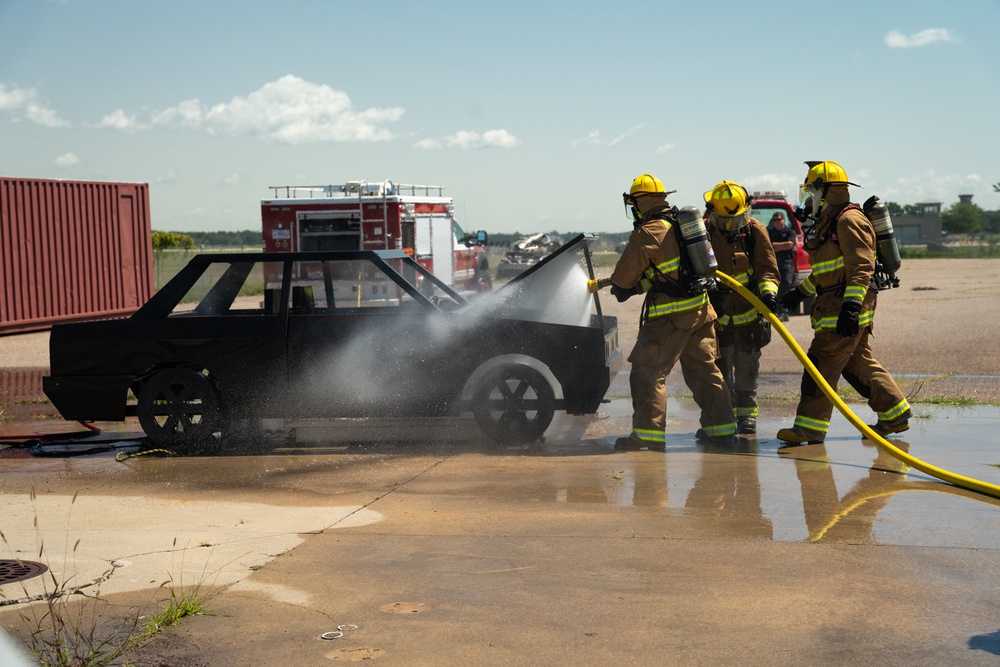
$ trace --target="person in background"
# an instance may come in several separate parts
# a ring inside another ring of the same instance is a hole
[[[768,235],[776,257],[779,278],[777,295],[779,300],[778,310],[774,312],[781,321],[788,321],[788,311],[780,305],[780,299],[789,291],[795,287],[796,270],[795,249],[795,234],[794,229],[786,224],[785,214],[777,210],[772,216],[768,228]]]
[[[870,427],[881,436],[907,431],[911,411],[908,402],[891,376],[874,357],[870,346],[876,302],[877,290],[869,289],[875,271],[876,237],[873,225],[858,205],[850,202],[848,186],[857,186],[849,181],[844,168],[832,161],[807,162],[808,172],[800,191],[800,202],[810,202],[808,216],[816,222],[804,245],[812,268],[810,275],[782,298],[782,304],[790,310],[810,296],[815,295],[810,314],[814,335],[807,354],[828,384],[835,390],[842,375],[877,414],[877,423]],[[800,398],[793,427],[780,429],[776,436],[787,445],[822,444],[829,428],[833,405],[809,374],[804,371]]]
[[[676,210],[665,198],[674,191],[666,191],[661,181],[650,173],[636,177],[623,199],[632,216],[634,228],[611,277],[611,294],[621,302],[637,294],[645,293],[637,342],[628,359],[632,365],[630,384],[633,404],[632,433],[616,440],[615,450],[665,450],[666,400],[665,379],[679,360],[684,379],[701,411],[700,427],[695,436],[702,443],[732,445],[736,428],[729,392],[715,362],[717,351],[714,323],[716,315],[708,299],[707,285],[693,279],[685,267],[689,261],[682,247]],[[695,209],[694,220],[699,221],[700,217]]]
[[[751,217],[751,198],[740,184],[724,180],[704,194],[707,209],[709,236],[718,264],[718,270],[730,276],[757,296],[773,312],[777,306],[778,268],[767,230],[762,223]],[[730,288],[720,284],[717,290],[710,293],[710,300],[717,314],[716,327],[719,352],[717,363],[727,383],[737,419],[736,434],[741,435],[755,435],[759,409],[756,401],[761,351],[771,340],[770,325],[751,303]]]

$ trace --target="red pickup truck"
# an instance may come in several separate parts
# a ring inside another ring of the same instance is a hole
[[[775,191],[765,191],[752,193],[751,207],[753,216],[771,230],[770,220],[777,211],[785,214],[786,224],[792,227],[795,231],[796,284],[800,282],[808,276],[811,271],[808,256],[803,247],[803,231],[800,223],[794,214],[795,209],[788,201],[784,191],[779,190]]]

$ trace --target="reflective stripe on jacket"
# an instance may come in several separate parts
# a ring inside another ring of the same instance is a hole
[[[634,229],[611,277],[613,283],[624,289],[638,288],[640,292],[646,294],[646,318],[652,318],[685,314],[693,318],[690,326],[715,320],[715,313],[709,302],[707,293],[690,296],[672,296],[654,289],[654,283],[674,281],[680,284],[680,246],[670,220],[652,219]]]
[[[858,323],[863,327],[872,324],[876,305],[875,292],[869,292],[868,287],[875,268],[875,233],[871,223],[858,208],[846,204],[832,205],[828,203],[821,212],[817,227],[829,236],[818,247],[806,246],[812,271],[799,287],[804,293],[817,295],[811,310],[811,325],[816,332],[835,329],[843,301],[853,301],[862,305]]]
[[[751,218],[747,227],[750,237],[748,248],[744,248],[742,240],[738,238],[733,242],[727,241],[726,233],[709,224],[709,237],[721,272],[730,276],[745,287],[749,285],[752,292],[755,284],[757,295],[777,294],[779,278],[776,257],[766,229],[759,221]],[[759,313],[746,299],[732,291],[723,289],[720,293],[713,295],[712,299],[720,324],[737,326],[750,324],[758,319]],[[753,257],[748,257],[746,249],[752,251]]]

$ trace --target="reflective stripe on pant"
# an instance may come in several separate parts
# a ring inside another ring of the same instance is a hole
[[[897,417],[909,413],[909,403],[891,376],[873,357],[870,346],[871,327],[864,327],[855,337],[844,337],[834,332],[816,332],[807,354],[828,384],[835,390],[841,375],[867,401],[872,410],[881,415],[893,414]],[[795,426],[826,434],[834,407],[807,372],[803,373],[800,401],[796,413]]]
[[[715,363],[716,347],[713,321],[692,329],[678,329],[670,318],[658,318],[646,322],[639,332],[636,345],[629,357],[632,366],[630,381],[633,404],[633,430],[641,439],[652,442],[663,442],[666,417],[665,379],[679,360],[684,379],[701,411],[700,425],[708,432],[720,435],[735,434],[735,420],[729,396],[722,377]]]
[[[722,338],[729,344],[719,346],[720,355],[717,364],[729,388],[731,401],[737,418],[758,417],[758,405],[755,399],[757,391],[761,352],[759,347],[755,347],[751,341],[752,325],[732,326],[732,332]]]

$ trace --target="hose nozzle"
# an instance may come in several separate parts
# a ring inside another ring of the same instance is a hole
[[[590,293],[595,293],[601,289],[608,287],[612,284],[610,278],[604,278],[602,279],[593,279],[587,281],[587,288]]]

